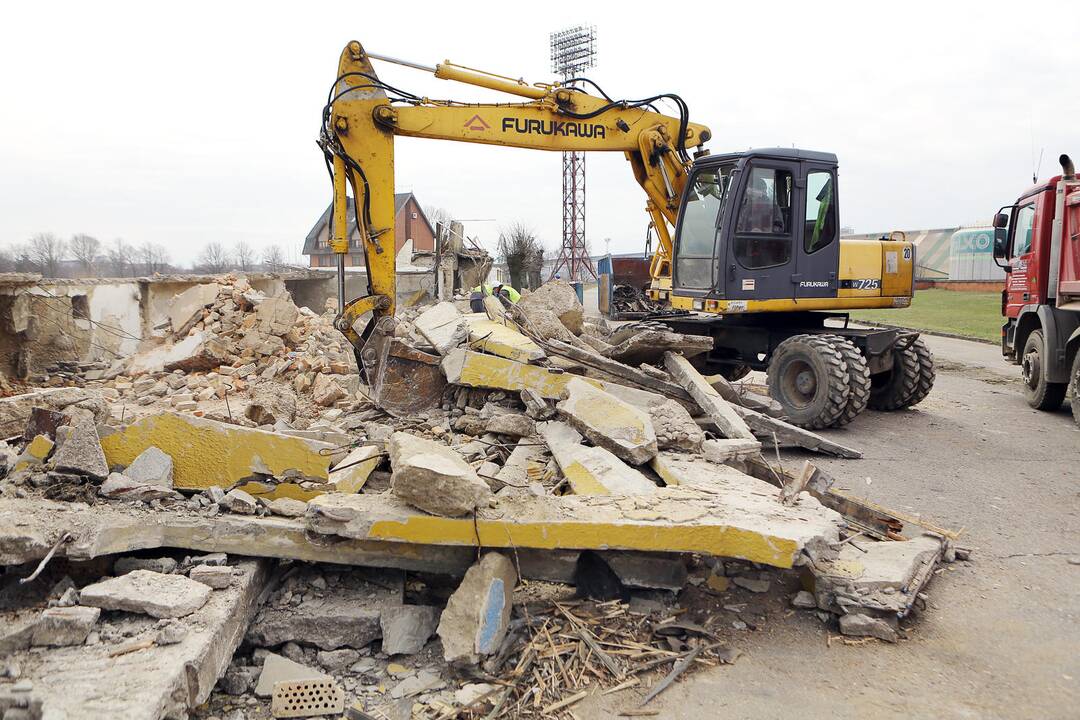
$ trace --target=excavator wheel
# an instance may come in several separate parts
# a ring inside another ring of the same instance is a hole
[[[849,371],[842,352],[826,338],[813,335],[795,335],[783,341],[774,352],[767,370],[770,395],[780,403],[789,422],[798,426],[813,429],[828,427],[837,421],[846,410],[850,394]]]
[[[1072,394],[1071,403],[1072,414],[1077,425],[1080,426],[1080,351],[1078,351],[1075,356],[1070,375],[1071,379],[1071,390]]]
[[[923,340],[919,338],[913,342],[910,349],[914,352],[918,359],[919,377],[914,392],[906,401],[904,407],[910,407],[916,405],[927,397],[932,389],[936,376],[933,355]]]
[[[1025,394],[1028,404],[1034,408],[1046,411],[1054,411],[1060,407],[1064,399],[1067,387],[1067,383],[1051,383],[1046,380],[1045,365],[1045,340],[1042,330],[1033,330],[1025,342],[1021,358],[1021,368]]]
[[[740,365],[726,366],[718,372],[726,379],[733,382],[740,380],[750,374],[751,370],[749,365],[742,364]]]
[[[871,378],[867,362],[861,351],[849,340],[841,336],[833,335],[823,335],[818,336],[829,341],[841,354],[846,362],[848,371],[849,397],[843,412],[831,426],[840,427],[847,424],[864,411],[867,406],[871,391]]]
[[[891,370],[871,376],[871,390],[868,405],[872,409],[884,411],[893,411],[905,408],[912,404],[910,400],[917,396],[922,376],[919,357],[912,344],[893,348],[893,366]]]

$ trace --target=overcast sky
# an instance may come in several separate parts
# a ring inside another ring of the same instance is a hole
[[[356,38],[369,50],[431,64],[447,60],[533,81],[550,80],[548,32],[583,22],[598,27],[598,66],[588,73],[614,97],[636,98],[671,91],[686,99],[693,119],[713,129],[712,152],[767,146],[796,146],[839,155],[841,222],[859,232],[953,226],[984,221],[1028,186],[1040,150],[1045,148],[1040,177],[1054,174],[1061,151],[1080,155],[1080,96],[1075,61],[1080,2],[1033,5],[946,2],[864,3],[757,2],[697,4],[373,2],[220,3],[64,2],[7,4],[0,30],[0,243],[23,241],[35,232],[89,233],[102,240],[153,241],[166,244],[174,261],[191,262],[206,241],[277,243],[296,260],[308,229],[330,200],[329,182],[315,141],[320,112],[343,45]],[[423,205],[443,207],[462,218],[491,218],[496,222],[468,223],[465,230],[493,248],[499,225],[522,220],[535,228],[547,248],[558,247],[561,230],[559,154],[404,138],[397,140],[397,190],[412,190]],[[587,235],[595,251],[639,251],[647,225],[643,196],[621,154],[588,155]],[[468,100],[512,99],[381,63],[376,68],[384,80],[422,95]]]

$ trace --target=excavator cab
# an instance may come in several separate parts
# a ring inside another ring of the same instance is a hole
[[[674,295],[691,298],[703,307],[705,299],[762,300],[836,297],[839,289],[839,225],[836,177],[837,159],[834,154],[792,149],[769,149],[699,158],[688,181],[676,229],[672,286]]]

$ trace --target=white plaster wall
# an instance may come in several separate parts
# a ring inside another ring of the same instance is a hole
[[[107,348],[124,357],[137,351],[142,336],[142,324],[140,302],[140,289],[138,284],[133,282],[87,286],[91,320],[95,323],[93,330],[93,345],[90,350],[91,358],[95,360],[114,360],[115,356],[101,348]]]

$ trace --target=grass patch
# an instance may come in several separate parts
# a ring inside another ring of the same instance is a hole
[[[879,309],[851,311],[851,319],[905,327],[932,332],[952,334],[998,342],[1003,321],[1000,312],[1001,295],[995,292],[965,292],[936,289],[917,290],[910,307],[902,309]]]

